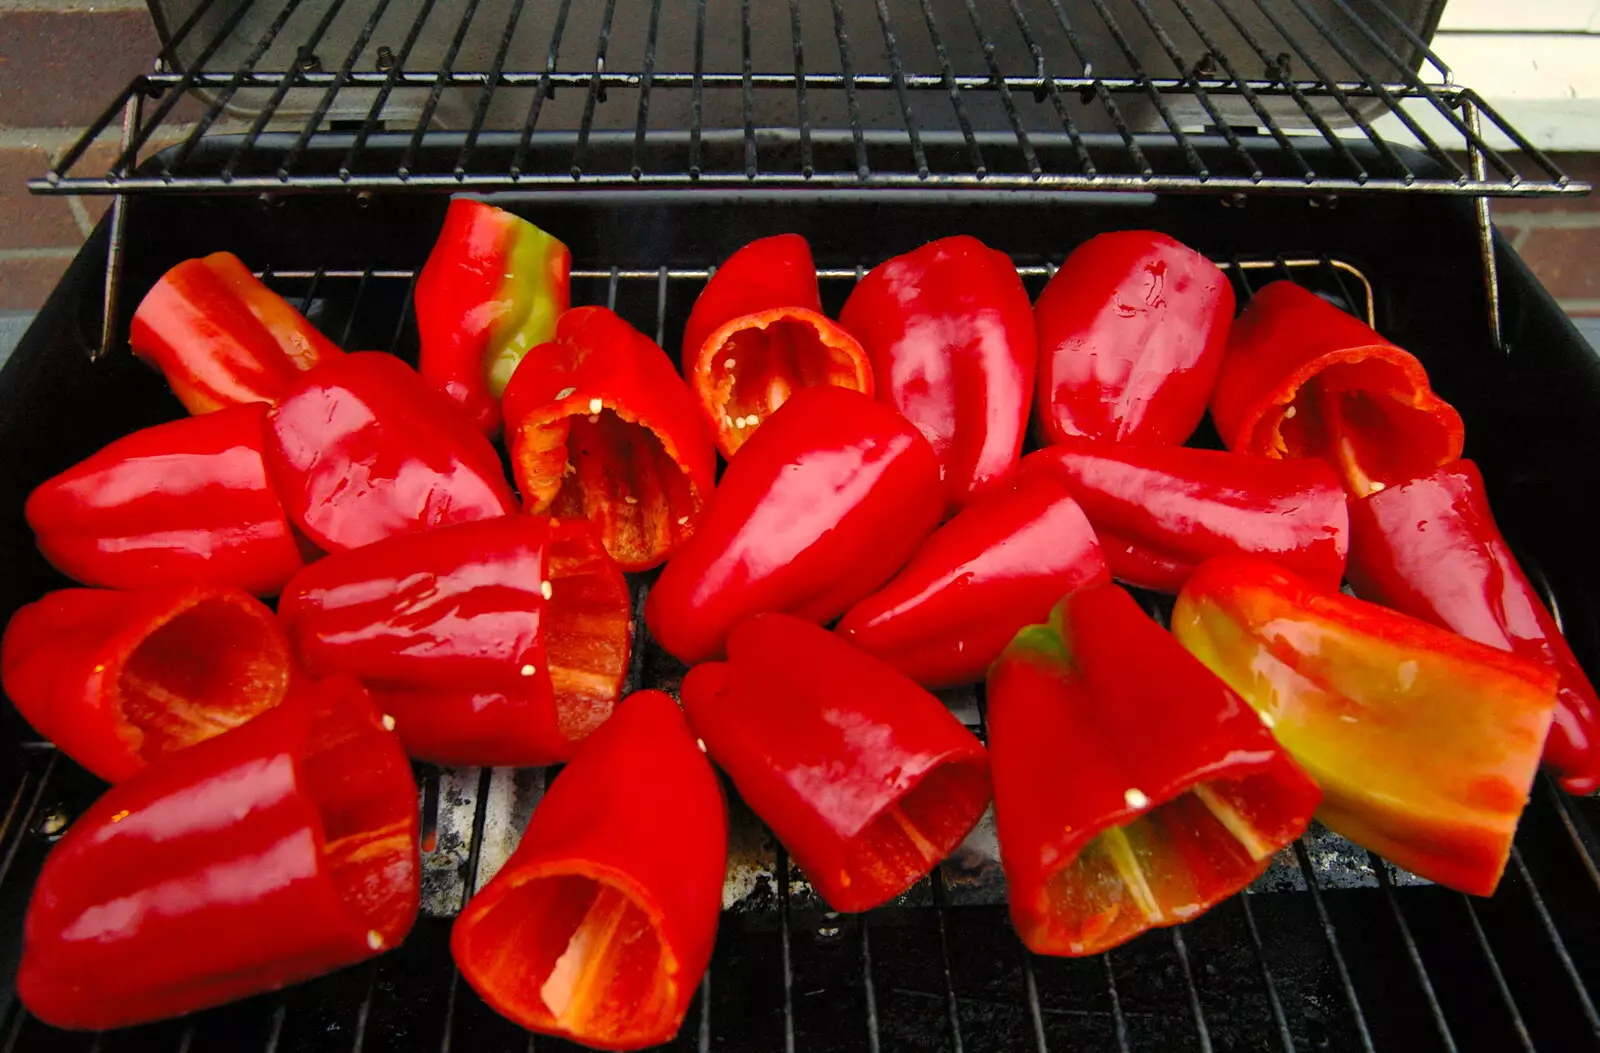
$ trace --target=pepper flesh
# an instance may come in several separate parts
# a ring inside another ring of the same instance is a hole
[[[903,569],[881,589],[852,606],[835,630],[857,647],[876,656],[924,686],[934,688],[978,682],[1020,628],[1046,618],[1060,596],[1093,582],[1107,580],[1106,565],[1095,532],[1064,484],[1049,472],[1025,471],[977,499],[926,539]]]
[[[887,665],[859,651],[832,633],[784,614],[760,614],[742,621],[728,640],[728,661],[697,665],[684,680],[681,693],[686,714],[710,756],[731,777],[744,800],[775,833],[828,904],[837,911],[862,912],[899,895],[932,870],[974,827],[990,800],[988,761],[982,744],[935,697]]]
[[[452,954],[464,978],[495,1010],[528,1030],[569,1038],[595,1048],[628,1051],[669,1041],[677,1032],[712,954],[726,863],[727,817],[720,784],[671,697],[655,690],[631,694],[545,792],[514,855],[461,912],[452,931]]]
[[[569,759],[580,742],[609,717],[620,694],[631,648],[631,602],[621,573],[600,548],[587,522],[523,515],[402,536],[329,557],[311,565],[287,585],[278,610],[301,661],[316,675],[348,674],[360,678],[394,720],[410,755],[440,764],[524,766]]]
[[[1239,890],[1264,871],[1274,854],[1304,831],[1320,795],[1315,785],[1281,748],[1244,700],[1197,662],[1115,585],[1099,584],[1072,593],[1059,603],[1048,622],[1021,631],[989,672],[987,718],[995,788],[996,824],[1014,924],[1024,943],[1037,954],[1080,956],[1107,950],[1149,929],[1188,921]]]
[[[925,439],[895,411],[858,393],[825,386],[797,391],[728,466],[701,528],[669,563],[649,593],[644,616],[654,638],[668,651],[688,664],[720,656],[728,635],[742,618],[766,611],[781,611],[818,624],[833,619],[888,580],[937,523],[944,508],[937,461]]]
[[[841,313],[841,323],[857,336],[871,357],[879,399],[893,405],[925,435],[940,459],[942,478],[952,507],[960,507],[1009,474],[1017,466],[1033,393],[1036,357],[1034,320],[1027,293],[1010,258],[967,235],[937,240],[876,266],[857,284]]]
[[[176,755],[113,787],[73,823],[44,864],[29,904],[17,989],[28,1010],[53,1027],[106,1030],[172,1017],[298,982],[364,960],[403,941],[416,916],[419,900],[417,792],[405,756],[359,685],[347,680],[305,686],[282,706],[232,731]]]
[[[1544,749],[1545,762],[1558,772],[1562,786],[1572,794],[1590,794],[1600,787],[1600,701],[1552,616],[1522,570],[1494,520],[1479,469],[1469,460],[1458,460],[1426,475],[1351,503],[1352,550],[1349,577],[1357,595],[1546,666],[1559,676],[1555,715]]]
[[[826,384],[874,394],[872,366],[856,337],[823,314],[816,270],[809,245],[803,236],[791,233],[756,239],[738,250],[718,268],[698,297],[686,325],[682,347],[682,369],[723,456],[730,459],[763,422],[797,389]]]
[[[463,408],[469,418],[488,436],[501,429],[500,399],[515,370],[530,350],[552,339],[558,318],[570,305],[571,254],[566,245],[528,221],[485,202],[457,198],[450,202],[441,232],[417,280],[414,299],[420,345],[419,373]]]
[[[1433,393],[1421,362],[1352,316],[1291,281],[1272,282],[1255,294],[1234,326],[1210,404],[1218,432],[1230,450],[1272,457],[1321,457],[1338,467],[1349,491],[1357,498],[1428,472],[1461,456],[1465,428],[1457,411]]]
[[[539,347],[507,388],[504,403],[514,473],[529,511],[594,521],[606,550],[624,570],[637,571],[657,566],[694,534],[715,485],[715,454],[708,431],[665,353],[656,344],[607,308],[589,307],[567,311],[558,322],[554,342]]]
[[[1072,439],[1031,454],[1023,464],[1055,472],[1079,502],[1100,540],[1112,575],[1129,585],[1174,594],[1202,561],[1220,555],[1260,555],[1319,583],[1337,587],[1343,575],[1349,543],[1349,515],[1339,475],[1326,462],[1311,458],[1280,460],[1185,447],[1134,447]]]
[[[1423,877],[1468,893],[1491,895],[1499,880],[1537,768],[1555,701],[1555,675],[1548,669],[1393,611],[1311,585],[1262,559],[1222,558],[1203,564],[1181,592],[1171,622],[1179,641],[1269,719],[1279,740],[1320,785],[1326,796],[1316,815],[1324,824]]]
[[[1144,446],[1183,444],[1201,420],[1218,374],[1236,302],[1231,286],[1220,270],[1203,256],[1164,234],[1138,230],[1100,234],[1075,249],[1048,283],[1034,307],[1038,338],[1038,413],[1044,437],[1051,443],[1077,437]]]
[[[0,666],[7,695],[34,728],[89,771],[112,783],[127,779],[153,763],[245,723],[279,705],[289,687],[290,657],[287,642],[271,610],[244,592],[223,586],[186,585],[123,591],[92,589],[62,589],[20,609],[8,623],[0,652]]]
[[[221,252],[180,263],[165,274],[142,300],[132,319],[129,340],[135,354],[161,369],[173,391],[190,413],[201,414],[242,403],[277,401],[298,379],[298,374],[341,354],[340,350],[283,299],[260,282],[234,254]]]

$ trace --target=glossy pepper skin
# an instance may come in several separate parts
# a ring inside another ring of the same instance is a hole
[[[1186,922],[1237,891],[1263,872],[1276,852],[1303,832],[1321,794],[1242,699],[1189,655],[1118,586],[1100,583],[1066,596],[1044,624],[1023,629],[990,671],[987,698],[997,829],[1013,922],[1024,943],[1035,953],[1074,956],[1099,953],[1152,928]]]
[[[694,666],[681,687],[685,712],[712,759],[732,778],[742,797],[778,837],[831,908],[847,912],[868,910],[907,890],[955,848],[977,822],[991,798],[987,756],[982,745],[939,700],[885,664],[857,650],[836,635],[784,614],[760,614],[741,622],[728,641],[728,661]]]
[[[924,686],[936,688],[981,681],[988,667],[1023,626],[1043,620],[1060,596],[1108,577],[1099,540],[1065,485],[1049,472],[1023,472],[980,497],[927,538],[897,575],[881,589],[852,606],[835,630],[857,647],[876,656]]]
[[[632,694],[556,779],[537,806],[517,852],[461,912],[452,931],[452,954],[464,978],[495,1010],[528,1030],[564,1037],[601,1050],[632,1050],[668,1041],[677,1033],[712,954],[726,863],[727,817],[720,784],[671,697],[657,690]]]
[[[762,423],[797,389],[814,386],[838,386],[872,395],[874,390],[872,366],[856,337],[823,314],[816,270],[809,245],[803,236],[791,233],[756,239],[737,251],[718,268],[695,302],[682,339],[682,370],[723,456],[730,459]]]
[[[715,450],[691,396],[661,348],[609,309],[584,306],[564,313],[557,324],[554,341],[535,350],[507,387],[504,403],[514,474],[530,512],[591,519],[606,549],[624,570],[636,571],[658,566],[694,533],[715,485]]]
[[[1254,295],[1232,330],[1211,403],[1212,417],[1229,450],[1272,457],[1322,457],[1339,469],[1351,494],[1359,497],[1428,472],[1461,456],[1465,428],[1458,413],[1432,391],[1424,368],[1414,356],[1389,342],[1367,325],[1295,283],[1285,280],[1268,284]]]
[[[827,387],[797,391],[728,466],[701,528],[667,566],[647,596],[645,615],[650,632],[664,648],[687,664],[721,656],[728,634],[745,616],[777,610],[814,623],[830,621],[887,581],[938,523],[944,504],[935,455],[920,433],[888,407],[855,392]]]
[[[1260,555],[1315,581],[1337,589],[1345,568],[1350,533],[1346,497],[1338,474],[1324,461],[1308,458],[1280,460],[1185,447],[1136,447],[1072,439],[1030,454],[1023,464],[1057,474],[1078,501],[1100,539],[1112,576],[1132,586],[1175,594],[1202,561],[1220,555]]]
[[[1600,785],[1600,701],[1551,614],[1523,572],[1495,522],[1480,472],[1473,462],[1460,459],[1426,475],[1351,503],[1352,551],[1348,578],[1359,596],[1549,667],[1559,678],[1555,715],[1544,749],[1545,762],[1558,773],[1563,788],[1574,794],[1592,794]]]
[[[420,343],[419,371],[425,379],[462,406],[468,417],[487,435],[495,435],[501,427],[500,398],[519,363],[531,349],[551,340],[558,316],[570,306],[571,253],[562,242],[518,216],[481,201],[454,198],[449,205],[439,237],[417,279],[414,300]]]
[[[40,485],[29,495],[24,513],[44,557],[65,574],[88,585],[127,589],[167,584],[212,584],[233,586],[258,595],[274,595],[305,562],[279,497],[268,483],[262,457],[266,405],[248,404],[145,428],[117,440],[85,460]]]
[[[516,513],[518,507],[494,449],[450,400],[431,389],[421,377],[398,359],[376,351],[346,355],[303,375],[268,414],[264,463],[292,521],[326,552],[339,552],[393,536]]]
[[[382,541],[313,563],[287,585],[278,610],[300,660],[315,676],[348,675],[360,678],[395,721],[402,742],[411,756],[443,764],[520,766],[552,763],[570,758],[578,743],[608,718],[620,694],[631,646],[630,599],[619,569],[601,552],[588,523],[527,515],[466,524]]]
[[[402,942],[416,917],[419,901],[417,792],[404,754],[359,684],[345,680],[306,685],[281,707],[233,731],[182,752],[111,789],[74,822],[45,862],[28,909],[17,989],[28,1010],[54,1027],[107,1030],[172,1017],[292,984],[361,961]]]
[[[1149,231],[1125,231],[1097,235],[1074,250],[1049,282],[1034,307],[1038,338],[1038,414],[1044,436],[1050,443],[1078,437],[1142,446],[1182,445],[1202,419],[1217,376],[1234,311],[1235,297],[1226,276],[1203,256],[1166,235]]]
[[[168,271],[143,298],[132,320],[129,339],[134,353],[161,370],[175,394],[192,414],[202,414],[240,403],[275,402],[296,382],[300,373],[341,354],[339,349],[284,300],[261,283],[235,255],[223,252],[185,261]]]
[[[33,727],[81,765],[110,783],[127,779],[153,763],[242,724],[279,705],[288,690],[291,668],[287,642],[271,610],[242,591],[220,586],[184,585],[125,591],[93,589],[62,589],[20,609],[8,624],[0,651],[0,667],[7,695]]]
[[[1033,391],[1036,355],[1034,321],[1027,294],[1010,258],[968,235],[940,239],[874,267],[856,286],[841,313],[841,323],[858,337],[872,359],[878,397],[903,413],[934,446],[951,507],[959,507],[1012,472],[1021,451]]]
[[[1465,892],[1489,896],[1498,883],[1537,768],[1555,702],[1555,674],[1541,666],[1376,605],[1316,587],[1261,559],[1225,558],[1204,563],[1180,594],[1172,619],[1173,632],[1186,647],[1268,719],[1278,739],[1319,784],[1326,796],[1316,815],[1326,825],[1419,875]]]

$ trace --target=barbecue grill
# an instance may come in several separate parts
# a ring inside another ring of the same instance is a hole
[[[33,190],[116,195],[115,203],[0,375],[0,615],[66,583],[34,550],[21,505],[31,487],[128,430],[182,414],[161,379],[126,352],[131,308],[162,272],[182,259],[228,248],[346,348],[380,348],[416,361],[410,294],[452,191],[490,192],[573,248],[573,303],[605,303],[670,347],[714,264],[750,238],[793,229],[812,240],[830,313],[868,266],[938,236],[968,232],[1012,254],[1033,294],[1072,247],[1100,231],[1142,227],[1165,231],[1218,260],[1241,296],[1284,276],[1334,300],[1422,358],[1439,392],[1461,410],[1502,525],[1591,673],[1600,675],[1600,549],[1580,514],[1600,483],[1600,363],[1490,224],[1488,197],[1587,193],[1454,76],[1427,44],[1443,3],[1415,0],[151,0],[164,48]],[[766,830],[735,798],[725,912],[712,965],[673,1048],[708,1050],[1571,1050],[1600,1048],[1600,854],[1594,801],[1570,799],[1541,777],[1499,894],[1483,901],[1430,885],[1316,826],[1246,892],[1186,926],[1151,932],[1110,953],[1077,961],[1030,956],[1010,931],[989,819],[927,880],[887,907],[857,917],[829,914]],[[322,980],[172,1022],[98,1035],[59,1033],[27,1015],[8,988],[0,1005],[0,1050],[555,1050],[493,1014],[452,969],[449,920],[507,859],[551,772],[419,767],[425,915],[399,950]],[[14,971],[31,882],[50,846],[101,788],[7,710],[0,718],[0,954]],[[675,688],[684,670],[643,635],[628,686]],[[984,698],[975,690],[945,693],[955,712],[982,736]],[[120,150],[104,172],[90,164],[120,122]],[[640,611],[651,575],[631,581]]]

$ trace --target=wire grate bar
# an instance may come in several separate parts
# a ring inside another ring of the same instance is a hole
[[[1581,864],[1589,876],[1597,891],[1600,891],[1600,871],[1577,827],[1572,811],[1572,806],[1568,797],[1557,785],[1553,779],[1544,776],[1541,781],[1555,811],[1563,826]]]
[[[987,173],[987,168],[973,130],[971,120],[962,97],[961,89],[955,84],[954,73],[943,37],[938,28],[937,20],[932,9],[931,0],[921,0],[921,8],[925,24],[939,64],[957,122],[966,145],[972,169],[978,178],[982,179]]]
[[[544,70],[540,75],[534,95],[530,102],[528,114],[524,121],[518,145],[512,159],[510,170],[513,181],[521,174],[536,126],[545,100],[553,97],[554,91],[551,80],[558,58],[572,0],[562,0],[553,28]]]
[[[964,1049],[958,998],[956,994],[946,921],[947,898],[942,869],[936,867],[930,877],[934,916],[941,961],[941,968],[945,989],[945,1006],[950,1032],[952,1053],[963,1053]]]
[[[1521,1013],[1507,983],[1499,962],[1488,940],[1471,897],[1461,893],[1460,900],[1466,912],[1470,925],[1502,1002],[1507,1011],[1514,1032],[1522,1048],[1530,1053],[1534,1053],[1535,1049]]]
[[[1209,1030],[1200,1001],[1199,992],[1194,979],[1186,946],[1180,927],[1169,928],[1172,944],[1178,961],[1180,973],[1184,981],[1196,1035],[1202,1053],[1212,1053],[1213,1047]]]
[[[697,0],[694,50],[693,93],[691,107],[691,121],[688,175],[691,180],[697,180],[702,174],[700,165],[703,123],[704,91],[704,60],[707,12],[707,0]]]
[[[632,159],[630,170],[635,179],[641,178],[643,171],[642,165],[649,122],[649,109],[659,35],[662,0],[652,0],[647,40],[643,75],[641,80]]]
[[[1045,81],[1047,95],[1078,157],[1082,172],[1091,179],[1096,173],[1097,169],[1078,128],[1063,100],[1055,79],[1047,73],[1044,54],[1022,9],[1018,0],[1008,0],[1008,4],[1017,27],[1032,58],[1038,75]],[[1137,145],[1123,124],[1118,129],[1131,153],[1137,150]]]
[[[891,66],[894,87],[903,118],[905,130],[910,142],[917,174],[920,179],[927,179],[931,170],[922,144],[917,121],[911,109],[907,95],[906,76],[886,0],[875,0],[875,8]]]
[[[744,139],[744,166],[747,176],[753,179],[759,173],[755,136],[754,95],[751,80],[753,72],[751,39],[750,0],[741,0],[741,46],[742,68],[741,96]]]
[[[1447,1020],[1438,1001],[1434,986],[1421,957],[1421,953],[1396,896],[1387,864],[1375,854],[1368,853],[1370,865],[1376,874],[1390,912],[1405,947],[1407,956],[1417,977],[1436,1029],[1447,1053],[1456,1053],[1457,1047]]]
[[[869,1053],[880,1053],[881,1039],[876,1000],[875,982],[873,978],[869,918],[863,914],[860,921],[862,968],[862,978],[866,1013],[867,1035]]]
[[[782,956],[784,1053],[796,1053],[793,994],[794,977],[790,915],[791,887],[792,879],[790,862],[787,852],[779,843],[775,870],[779,886],[780,920],[780,944]]]
[[[525,0],[513,0],[489,74],[479,95],[470,126],[453,170],[458,178],[464,177],[468,164],[482,131],[494,90],[493,86],[497,82],[506,62],[516,29],[523,12]]]
[[[1592,1033],[1596,1037],[1600,1037],[1600,1016],[1559,932],[1519,848],[1513,845],[1511,852],[1511,860],[1522,878],[1530,900],[1550,941],[1552,949],[1569,980]]]
[[[1028,135],[1010,89],[1004,82],[1002,69],[998,59],[996,45],[985,29],[975,0],[966,0],[966,9],[971,26],[983,52],[1009,123],[1015,135],[1026,166],[1030,173],[1036,176],[1042,173],[1042,168]]]
[[[792,49],[795,71],[796,116],[800,138],[800,163],[801,175],[805,178],[810,178],[814,171],[807,99],[806,69],[799,0],[789,0]]]
[[[285,155],[278,168],[279,178],[287,181],[300,154],[310,141],[330,109],[338,92],[352,72],[357,61],[371,39],[378,23],[389,6],[390,0],[377,0],[370,15],[354,42],[348,50],[334,81],[327,87],[295,141]]]
[[[1249,893],[1235,897],[1240,906],[1254,953],[1260,967],[1270,1011],[1285,1053],[1295,1053],[1295,1046],[1281,998],[1266,959],[1264,945],[1250,903]]]
[[[1301,872],[1312,898],[1315,910],[1332,958],[1345,1000],[1350,1008],[1362,1049],[1368,1053],[1375,1053],[1372,1037],[1337,936],[1321,892],[1315,871],[1311,864],[1303,839],[1295,841],[1293,847]]]
[[[339,169],[340,178],[347,181],[350,177],[356,158],[380,123],[384,107],[434,7],[436,0],[423,0],[417,14],[409,28],[399,53],[394,58],[386,72],[383,84],[379,87],[360,129],[344,157]]]
[[[1173,115],[1161,93],[1147,74],[1135,50],[1115,18],[1102,0],[1091,0],[1092,5],[1133,70],[1136,80],[1144,86],[1148,97],[1157,110],[1166,126],[1180,145],[1197,178],[1204,183],[1209,177],[1209,170]],[[1066,16],[1059,0],[1049,0],[1063,26],[1067,25]],[[1229,143],[1238,149],[1236,140]]]
[[[1105,951],[1100,956],[1104,969],[1115,1036],[1119,1053],[1129,1053],[1129,1046],[1127,1024],[1116,983],[1112,951]]]
[[[864,181],[871,173],[864,139],[859,101],[856,94],[855,77],[843,7],[843,0],[831,0],[835,36],[838,44],[849,121],[855,151],[857,176]]]
[[[605,99],[605,82],[599,74],[603,73],[610,42],[617,0],[606,0],[602,22],[596,47],[595,74],[589,82],[570,170],[572,176],[575,180],[582,175],[597,104]]]
[[[412,135],[399,164],[398,173],[402,181],[407,180],[417,152],[421,147],[423,135],[430,123],[442,97],[442,82],[435,82],[424,105]],[[468,0],[448,49],[441,62],[441,70],[448,72],[453,68],[478,9],[480,0]]]

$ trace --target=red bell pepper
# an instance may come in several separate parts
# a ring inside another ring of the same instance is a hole
[[[1230,556],[1205,563],[1183,588],[1171,621],[1178,640],[1262,713],[1281,742],[1320,785],[1326,796],[1316,815],[1326,825],[1423,877],[1476,895],[1492,894],[1505,865],[1516,825],[1528,797],[1555,704],[1555,674],[1541,666],[1392,611],[1311,584],[1264,560]]]
[[[1033,388],[1036,356],[1034,321],[1027,293],[1010,258],[967,235],[937,240],[876,266],[857,284],[841,313],[841,323],[857,336],[871,357],[879,399],[896,407],[925,435],[940,458],[942,476],[951,505],[957,508],[1013,470],[1023,443]]]
[[[723,455],[731,459],[754,430],[798,388],[826,385],[839,386],[873,395],[873,369],[857,339],[822,313],[818,280],[809,244],[799,234],[783,234],[752,241],[728,258],[710,279],[693,306],[682,340],[682,369]]]
[[[435,391],[401,360],[375,351],[346,355],[304,375],[269,412],[264,460],[292,521],[325,551],[338,552],[400,534],[512,514],[518,509],[495,450],[450,400]]]
[[[991,795],[987,756],[981,743],[936,698],[888,666],[822,629],[783,614],[761,614],[741,622],[729,638],[727,661],[695,666],[681,685],[685,712],[713,760],[729,774],[744,800],[774,832],[827,903],[838,911],[859,912],[889,901],[927,874],[967,836],[987,806]]]
[[[1076,956],[1099,953],[1152,928],[1186,922],[1239,890],[1264,871],[1274,854],[1304,831],[1320,796],[1317,786],[1293,762],[1242,699],[1191,657],[1119,587],[1102,583],[1071,594],[1053,610],[1049,623],[1023,629],[990,671],[987,710],[999,842],[1014,926],[1035,953]]]
[[[184,585],[129,591],[66,588],[18,610],[7,627],[0,652],[0,670],[7,695],[30,724],[85,768],[111,783],[126,779],[153,762],[247,722],[281,703],[289,686],[290,658],[286,639],[270,609],[241,591],[220,586]]]
[[[1065,484],[1048,472],[1025,471],[974,501],[924,541],[898,575],[878,591],[855,604],[840,621],[836,631],[859,648],[878,657],[926,687],[943,687],[981,681],[987,669],[1021,627],[1044,619],[1061,595],[1108,577],[1099,541]]]
[[[1350,492],[1358,497],[1428,472],[1461,456],[1465,428],[1457,411],[1432,392],[1422,363],[1357,319],[1300,286],[1286,280],[1271,283],[1256,293],[1233,328],[1211,403],[1212,418],[1230,450],[1273,457],[1321,457],[1338,467]]]
[[[231,253],[222,252],[180,263],[167,272],[142,300],[131,322],[130,343],[135,353],[162,371],[176,396],[191,413],[202,414],[240,403],[274,402],[297,381],[299,373],[340,354],[339,349],[284,300],[254,277],[239,259]]]
[[[944,504],[934,452],[917,430],[891,409],[856,392],[826,387],[798,390],[727,468],[705,521],[687,545],[669,563],[649,593],[644,614],[652,636],[668,651],[688,664],[720,656],[729,633],[745,616],[777,610],[816,623],[832,620],[887,581],[938,522]]]
[[[423,760],[456,765],[536,765],[568,759],[580,741],[607,719],[620,695],[631,647],[631,603],[621,573],[600,548],[588,524],[524,514],[392,538],[326,558],[305,568],[285,589],[278,610],[301,662],[316,676],[349,674],[362,680],[393,719],[408,753]]]
[[[260,595],[274,595],[305,561],[278,496],[268,483],[262,458],[265,405],[252,403],[149,427],[122,438],[36,488],[26,501],[25,516],[43,554],[57,569],[86,584],[115,588],[137,588],[164,584],[227,584]]]
[[[513,469],[529,511],[593,520],[606,549],[624,570],[637,571],[657,566],[694,533],[715,485],[716,458],[710,435],[664,350],[607,308],[585,307],[565,312],[557,324],[554,341],[537,349],[506,390],[504,405]]]
[[[1098,235],[1076,248],[1051,279],[1035,305],[1039,361],[1038,405],[1043,434],[1053,443],[1075,436],[1143,446],[1183,444],[1200,422],[1217,376],[1234,311],[1235,298],[1227,277],[1203,256],[1166,235],[1148,231],[1125,231]]]
[[[1471,461],[1459,460],[1421,477],[1351,503],[1352,550],[1349,577],[1358,596],[1451,630],[1489,646],[1511,652],[1552,669],[1559,678],[1555,715],[1545,747],[1545,761],[1560,774],[1563,787],[1575,794],[1592,794],[1600,785],[1600,700],[1567,644],[1556,621],[1522,571],[1494,520],[1478,468]]]
[[[1079,502],[1100,539],[1112,575],[1129,585],[1174,594],[1201,562],[1218,555],[1260,555],[1315,581],[1337,588],[1344,571],[1349,538],[1349,518],[1340,476],[1324,461],[1308,458],[1281,460],[1184,447],[1138,447],[1072,440],[1031,454],[1023,464],[1056,472]]]
[[[54,1027],[105,1030],[172,1017],[301,981],[358,962],[401,943],[413,924],[419,905],[417,793],[406,758],[360,686],[346,679],[303,687],[284,705],[242,727],[185,751],[112,788],[75,821],[44,863],[28,909],[17,989],[27,1010]]]
[[[459,198],[451,201],[438,239],[417,279],[414,300],[420,344],[419,372],[458,404],[486,435],[498,433],[501,423],[500,395],[528,351],[551,340],[558,316],[569,307],[571,255],[566,245],[528,221],[484,202]]]
[[[726,863],[727,816],[721,786],[671,697],[656,690],[634,693],[555,780],[538,805],[515,855],[461,912],[452,931],[452,953],[464,979],[497,1011],[525,1028],[608,1050],[631,1050],[666,1042],[676,1034],[712,954]]]

